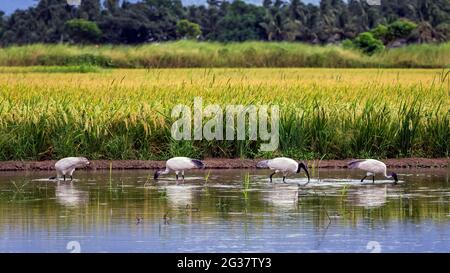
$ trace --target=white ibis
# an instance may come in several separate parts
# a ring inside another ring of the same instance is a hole
[[[367,177],[372,176],[373,183],[375,183],[375,176],[376,174],[380,174],[389,179],[394,179],[394,184],[397,184],[398,180],[398,177],[396,173],[392,172],[388,175],[387,173],[387,169],[386,165],[382,162],[377,160],[371,159],[362,159],[358,160],[354,160],[348,163],[348,168],[351,169],[359,169],[367,172],[366,176],[364,176],[361,180],[362,183]]]
[[[261,161],[257,164],[257,168],[268,168],[275,171],[270,175],[270,182],[272,182],[272,178],[274,174],[281,172],[283,173],[283,182],[286,183],[286,177],[288,173],[299,173],[302,169],[306,172],[308,179],[308,183],[304,184],[307,185],[310,181],[310,177],[308,172],[307,167],[303,162],[299,163],[296,161],[292,159],[284,157],[280,157],[278,158],[273,158],[275,159]]]
[[[202,161],[185,157],[175,157],[168,160],[167,159],[166,165],[166,169],[164,170],[160,170],[156,171],[154,175],[154,179],[157,180],[160,175],[162,175],[170,173],[170,171],[174,171],[176,175],[176,179],[178,180],[180,171],[183,179],[184,181],[184,171],[187,170],[197,168],[204,168],[205,165]]]
[[[64,181],[66,180],[66,176],[70,176],[71,182],[73,179],[73,172],[78,168],[83,168],[90,165],[90,164],[89,160],[83,157],[69,157],[61,159],[57,163],[56,161],[55,168],[58,176],[54,177],[53,177],[49,179],[54,179],[63,177]]]

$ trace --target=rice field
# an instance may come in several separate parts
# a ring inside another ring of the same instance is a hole
[[[281,155],[305,159],[323,158],[338,159],[357,157],[389,158],[415,156],[432,157],[448,157],[450,148],[450,77],[448,71],[440,69],[361,69],[265,68],[252,69],[234,68],[134,69],[105,69],[87,66],[51,67],[0,67],[0,160],[37,160],[61,158],[67,156],[81,155],[94,159],[166,159],[170,156],[182,155],[201,158],[212,157],[241,157],[250,158]],[[202,97],[204,105],[213,104],[224,106],[232,104],[253,105],[278,105],[280,109],[280,145],[277,151],[266,153],[259,152],[259,141],[176,141],[172,139],[170,131],[173,121],[171,117],[172,108],[178,104],[193,105],[194,97]]]

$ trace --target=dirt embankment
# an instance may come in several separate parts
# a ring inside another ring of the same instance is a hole
[[[152,169],[163,168],[166,162],[162,161],[125,160],[93,160],[90,169],[97,170],[105,170],[109,169],[111,163],[113,169],[118,170],[147,169]],[[419,158],[406,158],[402,159],[389,159],[383,160],[389,168],[449,168],[450,164],[450,158],[439,158],[435,159]],[[0,171],[38,171],[53,170],[56,161],[4,161],[0,163]],[[256,168],[256,163],[260,160],[242,159],[206,159],[204,161],[207,168],[214,169],[243,169]],[[317,160],[313,161],[308,161],[309,168],[346,168],[347,164],[349,160],[326,160],[320,161]]]

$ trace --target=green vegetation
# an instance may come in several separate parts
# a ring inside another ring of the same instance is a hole
[[[407,20],[398,20],[386,26],[381,24],[375,28],[368,32],[364,32],[360,34],[352,41],[347,40],[344,46],[348,48],[356,48],[369,55],[379,52],[385,49],[384,45],[390,45],[396,41],[400,43],[401,39],[405,39],[410,36],[413,31],[417,28],[417,25]],[[404,40],[403,43],[407,43]]]
[[[250,177],[250,173],[246,173],[244,177],[243,184],[242,194],[243,194],[244,201],[248,201],[250,185],[251,178]]]
[[[82,19],[73,19],[66,22],[65,25],[68,34],[70,38],[73,42],[78,43],[86,43],[97,42],[101,36],[102,32],[98,27],[96,23],[92,22]]]
[[[416,33],[408,37],[408,43],[424,43],[444,42],[449,40],[450,6],[448,0],[381,0],[381,6],[373,6],[362,0],[322,0],[316,5],[311,5],[299,0],[264,0],[260,6],[240,0],[207,0],[201,5],[183,5],[180,0],[147,0],[133,1],[105,0],[83,0],[80,7],[68,6],[66,0],[38,0],[33,7],[15,12],[5,17],[0,11],[0,45],[72,42],[74,31],[78,35],[87,31],[87,36],[97,38],[99,33],[94,24],[102,31],[97,42],[103,44],[140,44],[154,42],[173,41],[185,36],[177,31],[179,25],[188,22],[198,24],[202,35],[192,35],[204,41],[237,42],[253,40],[268,41],[295,41],[318,44],[338,43],[346,39],[353,39],[360,34],[381,25],[388,25],[400,19],[406,19],[418,25]],[[66,21],[79,20],[74,30],[65,27]],[[393,23],[390,30],[403,32],[403,27]],[[196,27],[195,34],[200,33]],[[90,37],[87,42],[92,42]]]
[[[450,66],[450,43],[431,45],[413,45],[387,50],[368,57],[357,50],[348,49],[338,46],[314,46],[298,43],[276,42],[252,42],[223,44],[219,43],[183,41],[164,43],[139,46],[86,46],[44,45],[40,44],[23,46],[13,46],[0,49],[0,66],[91,66],[121,68],[154,68],[207,67],[315,67],[350,68],[378,67],[389,68],[441,68]]]
[[[197,158],[212,157],[265,157],[282,155],[306,159],[322,158],[383,157],[406,157],[410,156],[443,157],[450,155],[450,117],[449,96],[450,78],[448,70],[338,69],[196,69],[99,70],[94,73],[57,73],[33,72],[33,68],[2,68],[0,75],[0,160],[54,159],[74,155],[83,155],[91,159],[163,159],[180,154]],[[202,96],[204,105],[217,104],[223,107],[232,104],[279,105],[281,112],[279,149],[272,153],[259,154],[260,141],[176,141],[171,138],[170,129],[174,121],[171,117],[172,108],[180,103],[192,106],[195,96]]]
[[[80,65],[76,66],[45,66],[23,67],[0,67],[0,73],[90,73],[99,72],[103,70],[99,67],[90,65]]]
[[[364,32],[359,35],[358,36],[353,42],[353,45],[357,48],[361,50],[365,53],[369,55],[373,55],[373,54],[381,51],[385,48],[381,41],[375,38],[372,33],[368,32]]]
[[[183,19],[184,20],[180,20],[177,24],[177,32],[181,37],[189,39],[197,39],[201,34],[201,30],[199,25],[191,22],[187,20]]]
[[[392,42],[396,39],[407,38],[413,31],[418,26],[414,23],[406,20],[397,20],[387,26],[387,32],[384,36],[380,37],[388,42]]]

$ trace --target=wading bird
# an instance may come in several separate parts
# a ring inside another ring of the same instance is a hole
[[[69,158],[64,158],[55,163],[55,168],[57,173],[57,177],[52,177],[49,179],[58,179],[62,177],[63,177],[64,182],[66,180],[66,176],[69,176],[71,181],[73,180],[73,172],[74,172],[76,168],[83,168],[90,165],[90,164],[89,160],[83,157],[67,157]]]
[[[393,172],[388,175],[387,173],[387,169],[386,165],[382,162],[377,160],[371,159],[364,159],[360,160],[354,160],[348,163],[348,168],[351,169],[359,169],[367,172],[366,176],[364,176],[361,180],[362,183],[367,177],[372,176],[373,183],[375,183],[375,176],[376,174],[380,174],[389,179],[394,179],[394,184],[397,184],[398,180],[397,174]]]
[[[180,171],[183,179],[184,181],[184,171],[187,170],[197,168],[204,168],[205,166],[203,162],[199,160],[185,157],[176,157],[169,159],[166,163],[166,169],[164,170],[160,170],[156,171],[154,175],[154,179],[157,180],[160,175],[162,175],[170,173],[170,171],[174,171],[176,175],[176,180],[178,180]]]
[[[308,182],[305,185],[309,183],[310,182],[310,178],[309,173],[307,169],[307,166],[303,163],[298,163],[294,160],[289,158],[283,157],[279,157],[281,158],[276,158],[269,160],[260,161],[257,165],[257,168],[268,168],[275,171],[270,175],[270,182],[272,182],[272,178],[275,173],[282,172],[283,174],[283,182],[285,182],[286,177],[288,173],[298,173],[303,169],[306,173],[308,178]]]

